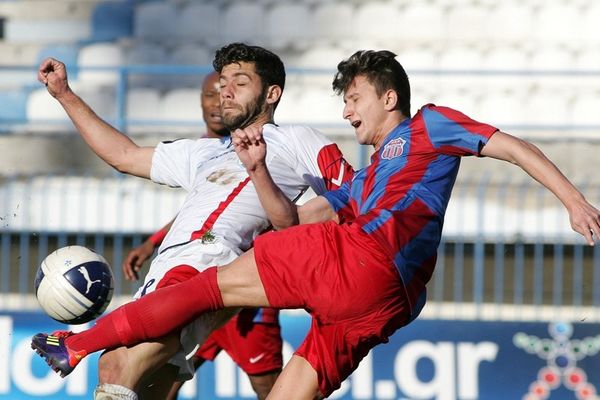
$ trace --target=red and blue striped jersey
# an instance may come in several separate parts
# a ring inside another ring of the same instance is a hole
[[[351,181],[344,184],[340,189],[326,193],[326,197],[343,222],[359,224],[364,231],[372,236],[393,259],[402,279],[411,308],[412,319],[419,314],[425,302],[426,294],[425,286],[432,274],[436,261],[438,247],[442,231],[444,215],[459,168],[461,156],[477,155],[498,128],[475,121],[453,109],[428,104],[420,109],[415,116],[404,121],[388,134],[379,150],[372,155],[370,164],[356,173]]]

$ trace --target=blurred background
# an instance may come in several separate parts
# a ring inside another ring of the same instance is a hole
[[[597,171],[600,143],[600,3],[592,0],[357,0],[129,0],[0,0],[0,329],[0,343],[19,329],[29,330],[28,321],[43,319],[33,293],[33,278],[40,261],[55,248],[80,243],[105,255],[115,270],[117,303],[127,300],[137,287],[121,279],[120,264],[126,253],[174,216],[185,193],[115,173],[86,148],[59,105],[36,80],[37,65],[48,55],[66,62],[72,87],[99,115],[141,144],[155,145],[159,140],[198,136],[204,132],[198,92],[203,76],[210,71],[214,50],[235,40],[265,46],[282,56],[289,78],[275,117],[277,123],[301,123],[319,128],[339,144],[355,167],[365,165],[372,149],[356,145],[350,125],[342,119],[342,100],[332,94],[331,82],[337,63],[359,49],[388,49],[396,52],[412,83],[412,113],[427,102],[447,106],[537,144],[594,204],[600,204],[600,180]],[[570,228],[567,213],[556,199],[516,168],[493,160],[464,159],[448,212],[436,272],[429,286],[429,303],[412,331],[395,337],[385,356],[374,354],[368,371],[356,372],[338,398],[419,399],[596,398],[593,372],[600,364],[592,358],[600,349],[596,335],[600,312],[600,250],[588,246]],[[78,392],[55,383],[56,390],[41,395],[28,392],[29,383],[55,379],[28,357],[32,381],[22,381],[22,370],[14,371],[11,361],[20,345],[14,336],[0,345],[0,398],[86,398],[87,385]],[[460,364],[460,343],[496,343],[498,348],[476,362]],[[434,346],[413,354],[414,370],[410,379],[385,374],[401,368],[399,358],[410,364],[403,352],[413,339]],[[246,398],[252,394],[240,383],[238,390],[219,392],[213,385],[204,398]],[[517,330],[531,327],[528,351],[518,351]],[[539,371],[549,365],[564,383],[552,386]],[[566,339],[590,331],[576,343],[586,343],[585,352]],[[451,358],[440,358],[442,343],[452,343]],[[513,365],[528,365],[525,356],[537,360],[520,375]],[[421,326],[441,332],[424,340]],[[306,317],[292,312],[285,317],[303,324]],[[509,376],[505,387],[490,370]],[[290,350],[300,342],[301,335],[290,341]],[[555,326],[570,327],[557,336]],[[204,387],[215,381],[209,371]],[[559,355],[571,360],[564,365],[557,361]],[[569,381],[576,371],[580,384]],[[542,343],[554,343],[544,353]]]

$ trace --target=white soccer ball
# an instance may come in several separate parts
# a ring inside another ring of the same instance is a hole
[[[35,287],[36,295],[41,306],[50,317],[58,321],[69,324],[82,324],[94,319],[101,315],[106,309],[112,298],[114,287],[114,283],[111,269],[107,261],[100,255],[85,247],[75,245],[61,248],[48,255],[42,262],[38,269],[35,280]]]

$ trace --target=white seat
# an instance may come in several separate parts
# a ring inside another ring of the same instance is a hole
[[[529,62],[529,67],[534,70],[567,70],[572,68],[576,65],[575,55],[568,49],[564,47],[554,46],[546,46],[544,47],[540,46],[532,52]]]
[[[275,3],[267,13],[266,18],[267,43],[277,49],[281,49],[290,47],[302,49],[307,48],[313,32],[311,16],[308,7],[304,3],[296,1],[292,2],[279,1]]]
[[[484,55],[482,62],[482,68],[488,70],[524,70],[529,64],[529,58],[526,50],[520,47],[512,45],[498,45],[496,46],[491,46],[489,50]]]
[[[241,1],[231,2],[223,11],[223,17],[221,26],[227,27],[221,31],[222,37],[225,42],[234,42],[232,41],[243,42],[248,41],[259,45],[263,42],[265,26],[265,13],[262,4],[254,1],[246,0],[248,1]]]
[[[186,89],[175,89],[168,92],[161,98],[160,107],[160,118],[167,121],[192,122],[198,122],[198,127],[202,126],[202,113],[199,104],[199,89],[184,88]]]
[[[137,5],[134,11],[134,36],[138,38],[148,39],[158,41],[164,41],[174,38],[175,23],[179,17],[175,6],[169,3],[161,1],[143,3]]]
[[[521,125],[526,122],[524,108],[525,98],[522,94],[512,90],[500,91],[490,90],[488,94],[484,95],[480,100],[479,107],[477,114],[472,116],[477,120],[497,126],[501,130],[503,126],[510,125]]]
[[[41,121],[45,120],[54,121],[68,121],[69,119],[66,113],[60,104],[49,94],[45,88],[33,90],[28,96],[26,110],[28,121]],[[74,83],[71,85],[78,95],[101,117],[108,119],[116,117],[115,95],[114,91]]]
[[[221,12],[218,4],[208,3],[194,3],[190,2],[179,11],[178,16],[175,26],[175,33],[177,37],[188,41],[192,40],[198,42],[213,43],[219,39],[221,29],[220,25],[221,17]]]
[[[455,6],[450,8],[447,15],[447,22],[445,39],[451,42],[456,41],[472,41],[479,40],[486,41],[490,33],[498,33],[490,31],[499,27],[490,27],[488,23],[489,7],[475,3],[476,4],[463,5]]]
[[[35,90],[30,93],[27,99],[26,110],[27,119],[30,121],[50,120],[55,121],[68,121],[68,118],[64,110],[60,105],[48,92],[45,88]]]
[[[439,68],[439,55],[437,49],[427,46],[422,45],[420,46],[415,46],[396,52],[397,56],[396,58],[406,71],[409,76],[411,75],[411,71],[418,70],[429,70]]]
[[[351,54],[341,48],[333,46],[312,46],[312,47],[299,55],[297,59],[297,65],[301,67],[310,68],[327,68],[334,71],[338,63],[344,59],[348,58]]]
[[[329,41],[342,44],[351,43],[354,36],[353,28],[351,22],[353,19],[353,8],[350,4],[339,2],[324,2],[316,5],[312,15],[313,20],[312,25],[314,32],[314,37],[320,40]]]
[[[445,17],[443,9],[434,3],[416,2],[411,2],[405,6],[405,8],[401,13],[401,31],[403,41],[409,43],[416,45],[424,43],[430,43],[433,41],[437,41],[447,33],[444,28],[445,24]]]
[[[40,19],[20,19],[13,18],[5,20],[4,29],[4,40],[11,42],[41,42],[45,43],[64,42],[72,43],[78,40],[84,40],[89,38],[91,33],[91,23],[90,19],[54,19],[50,20]]]
[[[330,87],[317,86],[319,87],[308,87],[304,92],[300,98],[299,107],[301,110],[301,114],[305,116],[306,122],[310,124],[333,124],[335,125],[347,123],[343,119],[343,112],[344,104],[341,97],[334,94]]]
[[[147,88],[134,88],[127,91],[126,108],[127,118],[130,120],[152,120],[156,119],[160,111],[160,94],[158,90]]]
[[[532,33],[532,29],[533,11],[531,6],[528,2],[522,1],[506,1],[497,3],[491,10],[487,21],[491,29],[497,29],[501,30],[494,35],[490,35],[490,40],[497,43],[512,44],[519,44],[525,38],[531,37]]]
[[[78,66],[82,68],[78,76],[78,80],[100,85],[109,85],[114,84],[118,81],[119,77],[118,71],[99,71],[85,70],[85,67],[118,67],[124,64],[124,56],[122,50],[118,45],[111,43],[98,43],[85,46],[80,49],[78,56]]]
[[[600,125],[600,93],[597,91],[577,95],[574,100],[571,112],[571,122],[576,125]]]
[[[400,13],[398,8],[386,2],[380,1],[369,1],[357,7],[354,17],[354,19],[359,38],[366,43],[371,42],[373,47],[381,45],[385,46],[390,43],[397,41],[398,35],[404,34],[406,31],[402,25]]]
[[[540,125],[566,125],[569,121],[569,103],[568,92],[563,91],[556,89],[547,89],[541,88],[532,91],[529,96],[525,104],[525,110],[529,124]]]
[[[439,68],[443,70],[455,70],[476,69],[480,69],[483,64],[483,55],[481,50],[473,46],[454,46],[456,47],[451,47],[440,53],[439,58]]]
[[[600,45],[600,29],[598,29],[598,21],[600,21],[600,3],[596,1],[597,2],[587,1],[586,6],[579,22],[579,41],[591,45]]]
[[[581,70],[586,70],[588,71],[597,70],[600,63],[600,47],[596,46],[590,46],[582,49],[576,57],[574,63],[575,63],[574,68]]]
[[[538,9],[538,14],[534,21],[533,27],[534,37],[543,43],[567,43],[574,40],[580,40],[580,32],[579,28],[581,19],[577,5],[567,2],[563,2],[556,4],[549,2]]]

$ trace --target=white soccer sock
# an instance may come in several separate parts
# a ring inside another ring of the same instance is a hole
[[[133,391],[125,387],[120,385],[103,383],[104,384],[98,384],[94,392],[94,400],[138,400],[137,394]]]

